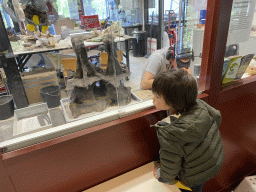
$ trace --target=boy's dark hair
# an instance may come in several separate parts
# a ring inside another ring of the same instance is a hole
[[[177,112],[181,114],[185,112],[192,106],[196,104],[196,101],[198,93],[197,82],[195,78],[186,71],[182,69],[179,69],[175,68],[171,70],[166,72],[161,73],[155,77],[152,87],[152,92],[160,96],[162,96],[165,101],[167,105],[171,105]]]

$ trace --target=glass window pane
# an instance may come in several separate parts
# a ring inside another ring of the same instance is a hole
[[[157,48],[157,42],[148,40],[147,32],[142,31],[142,26],[137,23],[143,24],[142,10],[144,9],[142,1],[121,1],[99,0],[52,0],[49,4],[31,5],[33,10],[38,6],[45,7],[41,9],[44,18],[38,17],[25,10],[27,21],[15,23],[11,18],[10,25],[16,33],[11,32],[10,41],[14,54],[13,58],[7,58],[6,63],[12,63],[15,70],[11,73],[7,66],[1,66],[0,91],[13,96],[14,105],[13,115],[0,121],[0,146],[13,139],[21,138],[25,135],[31,137],[31,143],[34,138],[32,133],[38,133],[37,138],[49,139],[103,123],[152,107],[152,91],[142,89],[141,82],[149,57]],[[200,11],[206,9],[206,1],[186,1],[183,14],[179,17],[180,9],[180,2],[169,0],[164,2],[164,16],[167,39],[167,49],[171,42],[181,48],[175,55],[190,54],[193,48],[195,55],[195,61],[190,63],[190,68],[192,75],[199,76],[201,61],[200,55],[202,51],[204,17],[200,19]],[[154,0],[148,11],[149,19],[153,17],[153,24],[159,23],[159,0]],[[110,38],[110,34],[115,34],[115,40],[111,39],[108,50],[103,44],[103,38]],[[7,18],[2,12],[5,27],[9,26]],[[71,42],[72,37],[78,37],[77,46]],[[21,100],[26,100],[28,105],[21,107]],[[170,16],[169,23],[169,10],[174,10]],[[150,25],[152,20],[147,20]],[[26,1],[20,1],[21,5]],[[189,49],[188,53],[183,51]]]
[[[204,35],[204,27],[206,22],[206,18],[207,0],[181,1],[165,1],[165,30],[169,37],[170,46],[175,46],[175,52],[177,64],[180,63],[180,68],[182,65],[188,68],[188,72],[195,76],[199,80],[200,71],[201,67],[201,59],[203,47]],[[190,57],[189,65],[184,65],[184,62],[188,60]],[[171,7],[173,11],[168,11],[169,7]],[[183,58],[184,60],[180,60]]]
[[[69,123],[72,128],[74,122],[80,119],[91,119],[85,122],[92,122],[98,124],[119,118],[119,107],[123,107],[131,103],[131,87],[125,85],[125,81],[129,81],[128,57],[126,49],[129,45],[128,42],[131,41],[132,36],[124,36],[124,30],[120,21],[111,23],[105,23],[106,25],[98,25],[102,20],[99,18],[106,19],[104,11],[97,15],[97,8],[95,13],[97,17],[93,15],[86,15],[82,17],[80,14],[81,2],[75,1],[55,1],[52,5],[55,10],[52,10],[53,14],[47,15],[50,23],[48,32],[43,33],[43,24],[39,18],[39,25],[34,26],[35,22],[33,15],[27,19],[33,19],[27,23],[19,23],[20,30],[25,25],[27,34],[15,31],[19,39],[15,40],[10,38],[15,57],[8,59],[16,69],[17,75],[22,78],[18,81],[24,86],[23,92],[28,105],[20,108],[20,103],[18,89],[9,72],[5,67],[1,68],[1,93],[10,96],[13,107],[11,116],[1,118],[1,134],[0,146],[11,140],[28,136],[33,140],[33,133],[38,133],[37,137],[43,136],[47,131],[55,131],[53,128]],[[78,39],[78,47],[72,44],[72,38],[74,33],[79,35],[83,33]],[[111,36],[112,34],[114,39],[110,39],[109,44],[104,46],[102,42]],[[138,4],[136,10],[138,11],[131,14],[140,13],[138,10],[142,10],[142,4]],[[91,7],[98,3],[105,3],[105,0],[100,2],[96,1],[91,2]],[[91,120],[93,116],[98,116],[97,121]],[[29,24],[33,25],[35,30],[28,28]],[[5,104],[9,97],[0,101]],[[73,132],[78,129],[71,130],[67,131]],[[87,24],[87,29],[83,27]],[[76,81],[71,81],[76,77]],[[47,136],[48,140],[52,136]],[[87,7],[89,2],[86,0]],[[82,19],[77,22],[78,18]],[[99,30],[92,29],[95,27]],[[35,5],[34,9],[39,5]]]
[[[195,0],[193,4],[188,3],[186,7],[186,21],[184,33],[184,39],[183,43],[186,48],[192,48],[190,49],[193,50],[194,60],[191,61],[190,69],[191,67],[191,73],[199,80],[200,77],[201,65],[204,65],[201,63],[202,59],[202,54],[204,38],[204,27],[206,22],[207,4],[207,0]]]
[[[5,12],[2,6],[0,6],[0,10],[3,15],[3,20],[6,27],[6,28],[9,27],[13,27],[13,23],[10,17],[6,12],[6,10]],[[2,5],[3,1],[4,0],[0,0],[0,4]],[[3,6],[5,7],[6,3],[5,5],[5,2]]]
[[[85,15],[98,15],[100,20],[105,19],[107,17],[106,8],[106,2],[108,1],[104,0],[85,0],[83,1],[84,11]]]
[[[239,80],[255,74],[255,49],[256,45],[255,36],[255,30],[256,22],[254,14],[255,10],[255,1],[244,1],[234,0],[233,3],[230,22],[227,42],[225,56],[223,64],[222,77],[222,81],[221,83],[225,86],[235,83]]]
[[[159,0],[151,0],[153,1],[149,1],[148,17],[148,23],[158,24],[159,20]]]

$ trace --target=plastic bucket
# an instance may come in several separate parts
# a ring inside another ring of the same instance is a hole
[[[11,95],[2,95],[4,96],[0,96],[0,120],[4,120],[9,118],[13,116],[14,114],[14,107],[13,96]]]
[[[48,107],[48,108],[52,108],[57,107],[60,105],[60,87],[58,86],[48,86],[46,87],[45,87],[41,89],[40,88],[40,93],[43,100],[43,101],[47,103]]]

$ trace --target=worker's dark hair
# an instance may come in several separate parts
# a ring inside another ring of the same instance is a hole
[[[175,46],[171,47],[169,47],[168,52],[166,54],[166,59],[168,60],[176,58],[175,57]]]
[[[197,80],[185,70],[176,68],[169,71],[161,73],[155,77],[152,87],[152,92],[157,95],[162,96],[166,103],[168,105],[172,106],[176,111],[176,112],[181,114],[187,111],[192,106],[196,104],[197,94],[198,96]]]

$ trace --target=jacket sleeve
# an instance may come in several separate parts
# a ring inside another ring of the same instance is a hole
[[[158,131],[158,137],[160,145],[160,163],[161,161],[160,175],[165,181],[170,182],[174,180],[178,175],[181,169],[182,161],[182,154],[181,149],[182,151],[180,144],[174,141],[170,140],[168,140],[168,133],[165,129],[159,128]]]

